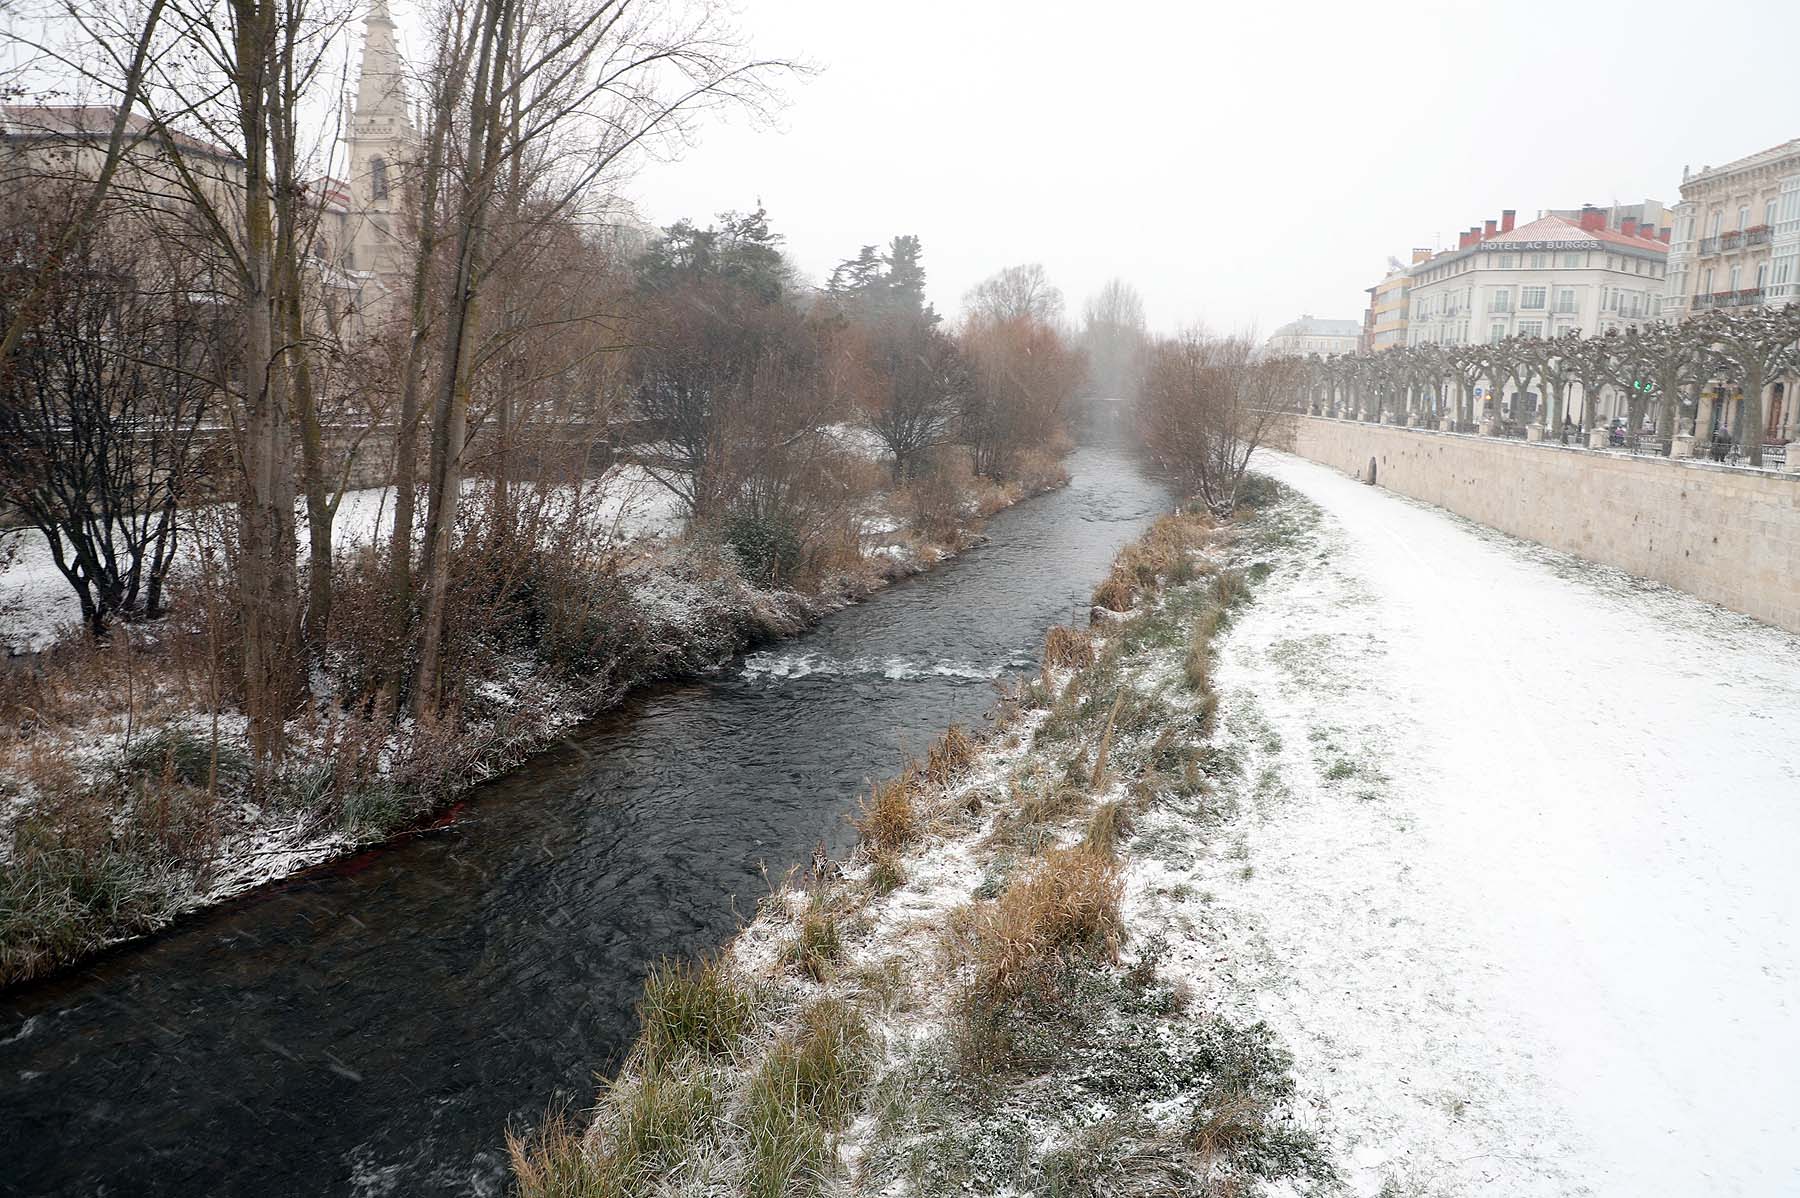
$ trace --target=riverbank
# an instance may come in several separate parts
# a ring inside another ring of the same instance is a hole
[[[255,776],[243,746],[243,720],[207,694],[207,680],[176,639],[124,645],[150,657],[66,639],[7,677],[0,762],[0,986],[37,978],[233,896],[428,824],[468,788],[501,774],[644,686],[704,673],[755,643],[796,635],[829,613],[954,556],[974,542],[985,517],[1068,480],[1056,467],[1030,479],[966,496],[954,521],[907,529],[904,510],[866,512],[859,554],[801,591],[762,588],[747,582],[731,550],[703,539],[645,537],[620,546],[616,588],[630,616],[593,638],[604,652],[550,665],[533,645],[502,657],[449,725],[427,727],[334,706],[327,678],[315,674],[315,701],[290,725],[288,761],[272,776]]]
[[[872,788],[862,809],[860,846],[841,864],[820,858],[772,892],[744,931],[717,958],[658,966],[645,985],[637,1045],[591,1116],[557,1117],[511,1146],[523,1194],[937,1192],[1097,1194],[1195,1185],[1198,1193],[1236,1193],[1259,1180],[1321,1181],[1332,1173],[1295,1093],[1287,1055],[1263,1025],[1227,1018],[1197,988],[1189,961],[1208,901],[1176,875],[1197,856],[1218,851],[1234,810],[1265,780],[1246,778],[1237,732],[1218,730],[1212,642],[1311,516],[1303,502],[1260,488],[1260,504],[1225,527],[1199,516],[1166,517],[1123,553],[1096,594],[1092,627],[1052,629],[1038,677],[1010,692],[981,743],[952,728],[899,777]]]

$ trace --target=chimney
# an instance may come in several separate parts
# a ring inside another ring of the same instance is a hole
[[[1427,261],[1432,256],[1432,252],[1430,248],[1413,247],[1411,251],[1411,260],[1413,264],[1417,264]]]
[[[1660,229],[1658,235],[1660,241],[1666,244],[1670,242],[1672,231],[1672,226],[1665,226]]]
[[[1472,231],[1466,230],[1459,234],[1458,250],[1468,249],[1471,244],[1472,240]]]
[[[1606,225],[1606,214],[1604,210],[1590,206],[1584,206],[1580,215],[1579,226],[1582,230],[1589,231],[1603,230]]]
[[[1491,218],[1485,221],[1485,230],[1481,235],[1483,240],[1491,237],[1495,235],[1497,231],[1497,222]]]
[[[1624,236],[1631,237],[1637,236],[1637,229],[1638,223],[1636,219],[1627,217],[1622,220],[1620,230],[1619,230]]]
[[[1503,210],[1500,231],[1503,233],[1511,232],[1515,228],[1516,210],[1507,209]]]

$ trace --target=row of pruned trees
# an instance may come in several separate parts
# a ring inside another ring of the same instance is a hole
[[[1486,344],[1413,346],[1367,354],[1307,358],[1298,398],[1302,409],[1378,420],[1388,417],[1448,421],[1465,430],[1507,417],[1506,397],[1512,397],[1511,417],[1537,424],[1554,437],[1565,427],[1594,428],[1603,397],[1611,391],[1625,400],[1627,437],[1635,444],[1646,419],[1652,418],[1666,451],[1679,433],[1694,434],[1706,391],[1735,392],[1743,404],[1729,434],[1754,464],[1761,465],[1765,424],[1764,394],[1769,388],[1800,371],[1800,304],[1785,307],[1712,312],[1680,323],[1660,322],[1633,326],[1596,337],[1512,337]],[[1476,409],[1476,391],[1484,388],[1481,410]],[[1527,395],[1539,398],[1526,410]]]

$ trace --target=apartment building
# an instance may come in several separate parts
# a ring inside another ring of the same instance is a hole
[[[1675,320],[1707,310],[1800,302],[1800,139],[1795,139],[1720,166],[1685,173],[1675,214],[1675,231],[1663,311]]]
[[[1390,257],[1388,272],[1378,284],[1366,290],[1370,298],[1364,321],[1364,332],[1360,348],[1367,352],[1375,352],[1408,344],[1406,333],[1410,308],[1411,268]],[[1429,248],[1413,248],[1411,264],[1416,265],[1431,257]]]
[[[1496,342],[1510,336],[1596,335],[1661,315],[1671,232],[1665,227],[1640,225],[1634,217],[1622,216],[1617,227],[1608,226],[1607,210],[1590,206],[1579,211],[1575,220],[1548,214],[1518,226],[1514,209],[1460,234],[1457,247],[1439,252],[1412,266],[1406,345]]]

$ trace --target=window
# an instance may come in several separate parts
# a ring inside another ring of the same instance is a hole
[[[1490,329],[1490,342],[1497,343],[1505,339],[1507,326],[1503,323],[1493,323]]]
[[[1538,270],[1547,269],[1549,262],[1549,254],[1533,254],[1530,258],[1530,268],[1534,270]]]
[[[1713,293],[1714,287],[1714,279],[1715,273],[1714,268],[1708,267],[1703,276],[1703,285],[1702,289],[1703,293],[1709,294]]]
[[[1756,289],[1760,291],[1767,287],[1768,266],[1767,262],[1758,266],[1757,273]]]
[[[1514,256],[1509,254],[1502,254],[1499,258],[1499,269],[1508,270],[1514,268]]]
[[[1734,292],[1739,290],[1741,278],[1741,271],[1742,269],[1740,265],[1733,265],[1730,270],[1729,279],[1729,290]]]
[[[1766,203],[1764,211],[1763,223],[1768,226],[1773,226],[1776,222],[1777,204],[1777,200],[1771,200]]]
[[[1520,309],[1541,309],[1545,307],[1546,289],[1542,287],[1524,287],[1521,291]]]
[[[1574,314],[1577,310],[1577,296],[1574,288],[1558,288],[1556,296],[1556,306],[1555,311],[1559,314]]]
[[[1563,255],[1563,267],[1566,269],[1580,269],[1583,265],[1583,255],[1578,253],[1571,253]]]
[[[1489,309],[1490,313],[1508,313],[1512,311],[1512,299],[1511,290],[1507,288],[1502,288],[1491,291]]]
[[[1715,238],[1719,235],[1721,228],[1723,217],[1723,210],[1715,210],[1711,216],[1708,236]]]
[[[1521,321],[1518,327],[1519,335],[1527,337],[1541,337],[1543,333],[1543,321]]]
[[[387,165],[383,157],[377,156],[370,161],[371,194],[373,198],[386,198],[389,191],[387,173]]]
[[[1749,226],[1749,207],[1747,205],[1738,207],[1738,222],[1737,227],[1740,232]]]
[[[1610,271],[1615,269],[1615,260],[1613,256],[1608,254],[1605,259],[1605,268]]]

